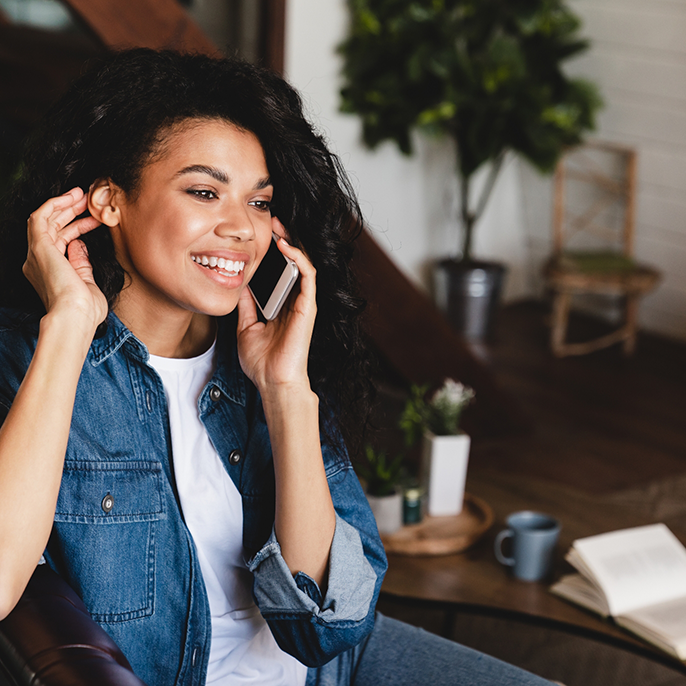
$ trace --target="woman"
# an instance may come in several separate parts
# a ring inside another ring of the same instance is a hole
[[[529,675],[386,618],[375,619],[374,610],[386,563],[373,520],[344,448],[363,412],[368,395],[357,320],[361,307],[348,266],[352,243],[362,221],[337,162],[304,119],[298,95],[277,76],[239,62],[136,49],[114,55],[79,80],[51,112],[26,161],[2,228],[2,314],[0,320],[0,405],[5,415],[0,437],[0,618],[12,610],[38,561],[48,563],[76,589],[92,615],[115,639],[140,677],[149,684],[242,683],[278,684],[411,683],[545,683]],[[274,322],[260,322],[247,286],[274,235],[283,254],[296,262],[301,274],[297,290]]]

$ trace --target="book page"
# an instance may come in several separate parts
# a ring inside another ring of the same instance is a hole
[[[617,619],[618,623],[641,635],[648,640],[660,646],[668,646],[668,652],[675,654],[682,660],[686,658],[686,598],[679,598],[661,604],[635,610]]]
[[[628,618],[648,628],[672,642],[686,642],[686,598],[681,598],[657,605],[639,609],[625,615]]]
[[[594,580],[604,590],[610,612],[614,616],[627,613],[635,609],[686,596],[686,550],[663,523],[612,532],[574,541],[573,548],[585,563],[583,573],[591,573]]]
[[[564,576],[549,589],[552,593],[578,604],[605,617],[609,616],[609,609],[604,594],[597,588],[585,577],[580,574],[571,574]]]

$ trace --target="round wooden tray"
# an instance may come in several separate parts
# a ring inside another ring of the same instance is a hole
[[[380,535],[387,553],[391,553],[410,556],[432,556],[453,554],[466,550],[479,540],[493,524],[495,514],[489,504],[477,497],[465,492],[463,510],[457,516],[441,517],[425,516],[421,523],[403,527],[395,533]]]

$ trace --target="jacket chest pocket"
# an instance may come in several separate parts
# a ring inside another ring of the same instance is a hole
[[[66,579],[79,594],[95,620],[102,623],[127,621],[151,615],[154,610],[155,586],[155,535],[159,520],[166,518],[162,487],[163,471],[160,462],[137,461],[133,462],[92,462],[67,460],[65,464],[56,510],[53,535],[50,545],[55,560]]]

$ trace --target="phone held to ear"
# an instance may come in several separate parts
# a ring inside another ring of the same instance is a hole
[[[278,236],[273,235],[268,251],[250,280],[248,287],[256,303],[266,320],[273,320],[278,314],[299,275],[299,271],[295,262],[285,257],[280,251],[277,245]]]

